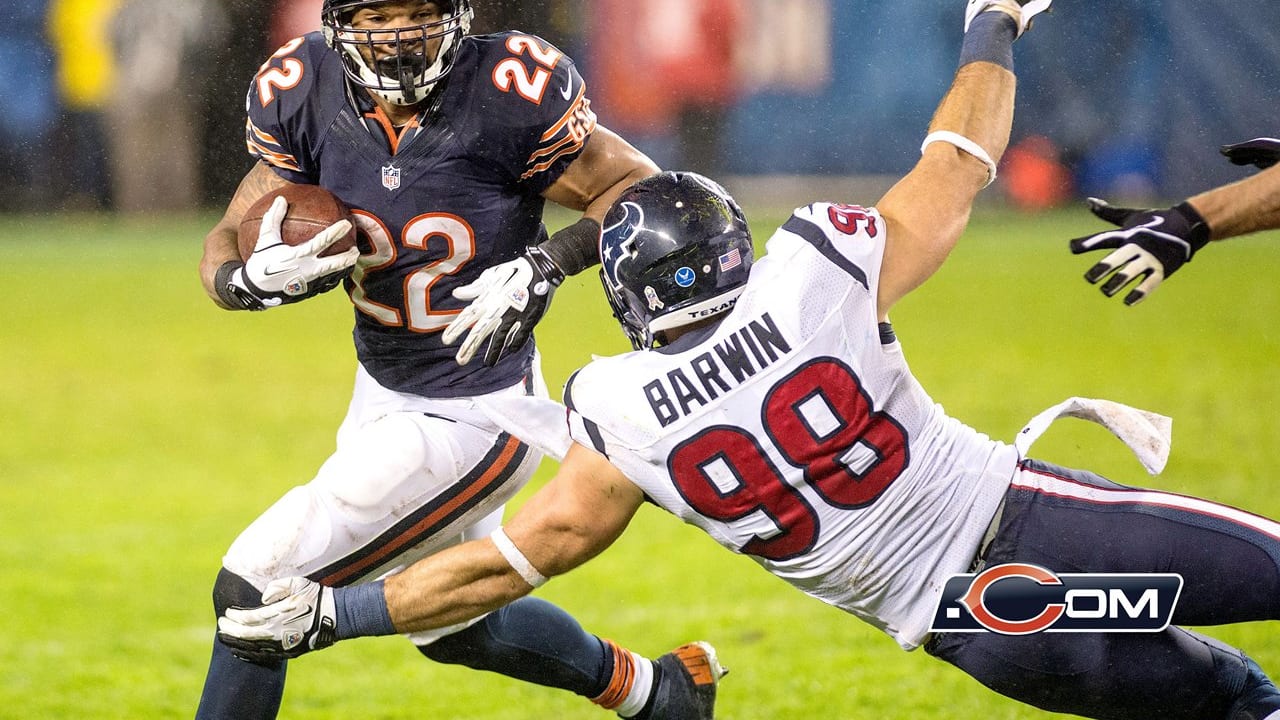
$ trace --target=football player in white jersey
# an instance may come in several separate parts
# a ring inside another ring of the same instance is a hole
[[[437,554],[384,581],[380,599],[295,578],[273,584],[262,608],[228,611],[220,621],[221,639],[245,657],[294,656],[332,642],[318,628],[335,627],[339,637],[412,631],[453,623],[511,601],[600,553],[618,537],[647,498],[805,592],[875,625],[908,650],[921,646],[1000,693],[1047,710],[1101,718],[1280,718],[1280,691],[1243,652],[1175,626],[1152,633],[1058,633],[930,632],[944,586],[952,576],[1009,563],[1035,564],[1054,572],[1181,573],[1186,583],[1173,620],[1197,625],[1280,618],[1280,524],[1206,501],[1117,485],[1098,476],[1026,459],[1025,446],[1000,443],[946,415],[912,376],[887,316],[893,305],[938,269],[964,230],[973,198],[992,178],[1009,136],[1014,93],[1010,43],[1049,2],[971,1],[961,68],[930,125],[921,161],[872,208],[822,202],[799,209],[768,241],[768,255],[753,265],[751,237],[742,211],[718,184],[691,173],[665,173],[642,181],[621,196],[607,215],[600,245],[605,293],[637,352],[596,360],[575,374],[565,390],[574,445],[554,479],[488,538]],[[1147,414],[1112,403],[1079,400],[1052,411],[1094,416],[1142,453],[1168,442]],[[1053,413],[1032,421],[1030,438]]]

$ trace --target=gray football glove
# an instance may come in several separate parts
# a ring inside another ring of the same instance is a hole
[[[337,641],[335,604],[332,589],[302,577],[293,577],[273,581],[267,585],[262,597],[264,605],[254,608],[230,608],[218,621],[218,638],[238,657],[253,662],[263,662],[297,657],[308,652],[328,647]]]

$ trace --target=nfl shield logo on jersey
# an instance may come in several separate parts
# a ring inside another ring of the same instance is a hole
[[[389,164],[381,168],[382,179],[382,183],[385,188],[390,191],[396,190],[400,187],[401,181],[401,170],[393,165]]]

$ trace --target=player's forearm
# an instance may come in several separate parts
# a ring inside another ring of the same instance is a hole
[[[651,161],[619,138],[618,142],[625,147],[624,156],[612,166],[614,171],[611,183],[589,202],[584,212],[584,216],[602,223],[608,211],[616,199],[625,191],[636,182],[659,172],[659,168]]]
[[[1246,179],[1199,194],[1189,199],[1190,204],[1199,212],[1209,226],[1212,240],[1220,240],[1264,230],[1280,228],[1280,164]]]
[[[527,594],[533,589],[500,554],[490,539],[467,543],[431,556],[386,580],[384,590],[388,613],[398,633],[423,631],[456,624],[487,613]]]
[[[990,168],[984,160],[954,142],[970,142],[978,146],[976,152],[987,155],[994,167],[1006,148],[1011,128],[1016,80],[1013,72],[993,62],[977,61],[963,64],[930,123],[929,133],[948,132],[959,138],[928,144],[918,164],[876,204],[889,228],[877,302],[881,318],[903,297],[928,279],[946,260],[966,226],[976,194],[990,181]],[[1006,43],[1012,43],[1013,27],[1006,27]]]
[[[206,292],[217,305],[225,309],[239,309],[229,305],[219,297],[215,288],[215,278],[218,270],[225,262],[241,259],[238,247],[238,229],[241,220],[256,201],[268,193],[290,184],[263,163],[256,163],[241,181],[222,218],[206,236],[199,271],[202,284]]]
[[[929,133],[941,131],[955,133],[974,142],[988,154],[993,162],[998,163],[1007,147],[1011,131],[1016,78],[1011,71],[989,62],[976,62],[965,65],[958,70],[952,85],[936,111],[929,127]],[[965,189],[971,200],[986,183],[988,168],[980,159],[958,147],[947,143],[938,142],[930,145],[926,153],[935,149],[954,165],[953,171],[967,180]]]
[[[226,262],[239,259],[236,230],[227,223],[225,218],[209,232],[205,239],[204,248],[199,267],[200,278],[206,294],[222,309],[233,309],[220,298],[215,287],[215,279],[218,269]]]
[[[601,222],[614,200],[627,188],[638,180],[656,173],[660,170],[650,159],[619,136],[602,126],[597,126],[582,153],[544,194],[549,199],[565,207],[583,211],[585,216]]]

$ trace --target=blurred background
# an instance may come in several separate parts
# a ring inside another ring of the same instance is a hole
[[[201,241],[252,162],[243,144],[245,93],[260,64],[285,41],[318,26],[320,0],[0,0],[0,309],[0,601],[0,718],[190,718],[200,693],[212,638],[209,587],[225,549],[245,523],[294,485],[305,483],[332,449],[334,426],[347,407],[354,362],[350,302],[341,291],[264,314],[217,311],[196,280]],[[1219,145],[1280,131],[1280,2],[1269,0],[1059,0],[1060,9],[1015,48],[1021,84],[1013,143],[994,186],[944,269],[893,309],[895,329],[913,351],[912,371],[948,411],[997,439],[1011,439],[1034,412],[1073,395],[1108,398],[1175,417],[1175,450],[1165,474],[1150,479],[1106,431],[1081,422],[1058,425],[1034,450],[1039,458],[1280,516],[1274,469],[1280,466],[1280,282],[1280,232],[1222,243],[1137,308],[1126,308],[1080,280],[1097,257],[1070,256],[1066,240],[1101,228],[1077,198],[1171,200],[1256,171],[1233,167],[1216,154]],[[819,199],[873,203],[883,185],[909,168],[958,59],[964,0],[476,0],[476,33],[512,27],[550,39],[578,62],[600,119],[663,164],[717,175],[747,208],[760,242],[797,205]],[[592,628],[651,653],[700,636],[714,641],[733,671],[720,705],[731,720],[864,716],[892,720],[930,717],[1041,720],[1050,716],[983,692],[957,670],[918,653],[907,654],[873,629],[798,593],[652,507],[609,554],[540,590]],[[291,668],[283,718],[469,717],[477,720],[600,719],[604,714],[578,698],[422,660],[406,642],[351,641]],[[590,272],[567,279],[537,334],[552,395],[589,357],[628,348]],[[1273,676],[1280,672],[1274,622],[1213,629],[1213,635],[1247,649]],[[573,213],[552,211],[550,229],[574,221]],[[551,473],[547,462],[527,494]]]
[[[476,0],[476,33],[511,28],[539,34],[576,58],[602,123],[631,140],[664,167],[683,167],[722,177],[739,194],[766,187],[777,202],[812,200],[812,184],[829,187],[833,176],[887,181],[910,168],[932,111],[949,81],[958,55],[963,1],[918,0]],[[242,141],[245,90],[258,65],[283,41],[319,26],[320,0],[6,0],[0,6],[0,164],[0,211],[111,210],[133,213],[222,207],[250,163]],[[1033,41],[1015,47],[1021,84],[1014,138],[997,192],[986,195],[1031,210],[1062,205],[1089,194],[1127,200],[1176,199],[1242,175],[1216,155],[1218,145],[1280,132],[1280,4],[1272,0],[1076,0],[1070,10],[1043,20]],[[875,197],[837,198],[874,202]]]

